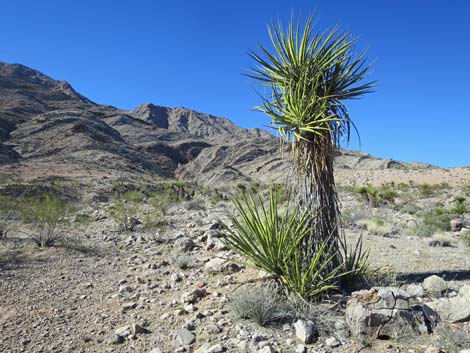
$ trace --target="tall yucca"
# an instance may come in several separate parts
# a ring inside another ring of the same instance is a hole
[[[345,100],[357,98],[371,91],[374,82],[363,82],[368,75],[364,54],[354,55],[354,49],[357,39],[337,27],[321,33],[314,31],[313,16],[309,17],[303,27],[292,17],[286,31],[280,22],[276,25],[272,24],[268,29],[273,48],[272,52],[260,45],[260,54],[251,51],[250,55],[257,63],[250,76],[269,88],[270,93],[263,98],[263,103],[257,108],[271,117],[273,125],[277,128],[282,142],[289,145],[294,157],[296,169],[302,189],[302,204],[311,208],[318,218],[312,225],[312,229],[304,250],[307,257],[327,239],[331,241],[334,249],[339,250],[338,224],[339,210],[333,171],[333,163],[336,149],[343,139],[349,140],[351,130],[354,126],[344,104]],[[339,255],[337,261],[331,264],[334,269],[341,260]]]

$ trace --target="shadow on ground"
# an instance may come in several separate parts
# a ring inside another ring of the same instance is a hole
[[[458,281],[470,280],[470,270],[456,270],[454,271],[442,271],[434,272],[412,273],[405,273],[397,275],[397,280],[405,282],[422,282],[426,278],[430,276],[435,275],[441,277],[448,282],[453,280]]]

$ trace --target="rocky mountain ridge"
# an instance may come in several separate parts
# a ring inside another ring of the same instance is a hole
[[[116,173],[147,174],[165,177],[179,177],[203,182],[220,183],[244,181],[279,180],[288,173],[292,165],[280,154],[276,138],[261,129],[243,129],[225,118],[221,118],[180,107],[172,108],[144,104],[131,111],[122,110],[112,106],[97,104],[76,92],[66,81],[57,81],[24,65],[0,63],[0,172],[8,174],[10,168],[28,170],[27,166],[37,166],[36,171],[42,165],[60,164],[65,175],[69,167],[82,168],[91,172],[108,170]],[[423,167],[410,165],[395,161],[378,159],[361,152],[340,150],[337,157],[337,168],[343,170],[372,170]]]

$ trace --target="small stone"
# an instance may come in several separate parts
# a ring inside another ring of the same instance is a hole
[[[124,337],[121,336],[116,334],[114,334],[110,336],[106,341],[107,344],[120,344],[124,342]]]
[[[221,273],[229,274],[237,272],[241,270],[241,267],[237,264],[226,260],[222,258],[217,257],[210,260],[210,261],[205,264],[205,271],[210,274],[214,274]]]
[[[170,281],[174,283],[176,283],[181,282],[183,278],[182,277],[179,273],[173,273],[170,277]]]
[[[294,325],[296,337],[303,343],[308,344],[316,342],[318,338],[318,332],[313,322],[299,319],[300,320],[296,321]]]
[[[174,244],[175,248],[180,252],[188,252],[192,250],[195,246],[195,245],[192,239],[187,237],[182,237],[178,239],[177,239]]]
[[[207,351],[207,353],[221,353],[225,351],[226,349],[225,347],[220,344],[216,344],[216,345],[210,347]]]
[[[123,326],[115,330],[114,334],[122,337],[125,338],[131,335],[131,327],[128,325],[124,326]]]
[[[267,345],[257,351],[260,353],[275,353],[275,352],[274,348],[270,345]]]
[[[196,329],[196,325],[194,321],[188,321],[184,324],[183,328],[184,328],[190,331],[194,331]]]
[[[175,336],[175,345],[178,346],[188,346],[194,343],[196,339],[195,335],[188,330],[184,328],[180,329]]]
[[[133,302],[127,302],[129,303],[124,303],[122,307],[122,311],[125,312],[136,308],[137,307],[137,303]]]
[[[161,350],[158,348],[154,348],[154,350],[153,348],[151,352],[150,350],[150,353],[163,353],[162,350]]]
[[[189,292],[184,293],[181,298],[182,303],[187,303],[192,304],[196,303],[199,299],[203,298],[206,294],[206,293],[205,289],[197,288]]]
[[[307,352],[307,348],[305,345],[301,344],[298,344],[296,348],[295,353],[305,353]]]
[[[340,343],[335,337],[330,337],[326,339],[325,342],[326,345],[333,348],[337,347],[341,345],[341,341]]]
[[[119,293],[132,292],[132,288],[130,286],[126,285],[121,285],[118,290]]]
[[[132,335],[137,336],[135,335],[142,334],[146,334],[150,333],[150,331],[143,327],[137,324],[133,323],[132,325],[131,323],[131,329]]]

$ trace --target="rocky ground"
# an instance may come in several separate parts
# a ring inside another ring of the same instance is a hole
[[[464,190],[440,189],[427,196],[410,197],[411,192],[401,193],[392,204],[373,207],[363,202],[356,192],[341,191],[343,210],[350,217],[345,229],[348,240],[353,243],[363,234],[365,244],[370,250],[371,268],[378,270],[374,285],[401,288],[407,301],[416,304],[427,303],[443,316],[433,333],[381,340],[350,336],[345,321],[347,294],[331,298],[334,307],[320,314],[330,316],[334,327],[326,332],[320,327],[321,336],[308,345],[309,322],[287,322],[262,327],[251,321],[238,319],[230,308],[229,302],[241,285],[262,275],[255,271],[220,259],[231,256],[218,239],[221,235],[216,218],[224,219],[228,202],[221,201],[209,203],[207,199],[180,202],[172,206],[165,217],[166,226],[156,229],[139,225],[134,232],[118,231],[109,211],[110,202],[95,201],[91,206],[85,206],[79,213],[88,215],[87,222],[75,222],[67,231],[68,242],[59,247],[39,249],[27,239],[28,229],[20,225],[0,242],[0,352],[251,352],[440,352],[457,352],[470,347],[470,286],[470,261],[469,248],[459,238],[466,230],[444,232],[450,246],[430,246],[434,237],[424,237],[411,231],[419,217],[403,211],[404,201],[422,209],[437,205],[452,206],[452,195]],[[384,219],[384,229],[370,227],[366,221],[372,218]],[[326,321],[317,316],[311,318],[314,326]],[[435,274],[442,279],[424,280]],[[461,218],[466,226],[464,214]]]

